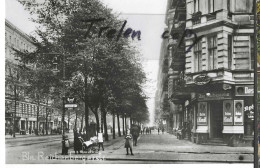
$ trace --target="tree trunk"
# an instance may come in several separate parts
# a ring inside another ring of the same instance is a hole
[[[69,131],[70,118],[70,111],[68,109],[68,124],[67,128]]]
[[[36,135],[39,135],[39,108],[40,104],[39,95],[37,95],[37,113],[36,126],[37,132],[36,130]]]
[[[13,119],[13,136],[15,139],[16,128],[15,130],[16,126],[15,124],[16,122],[16,115],[17,111],[16,110],[17,110],[16,105],[17,107],[17,89],[16,91],[17,87],[16,89],[16,83],[14,86],[14,90],[15,102],[14,100],[15,106],[15,110],[14,114]]]
[[[120,117],[118,111],[117,113],[117,117],[118,131],[118,136],[121,137],[120,123],[120,119],[119,121]]]
[[[107,123],[106,118],[106,113],[107,115],[105,108],[104,109],[104,105],[105,104],[101,103],[101,112],[103,116],[104,126],[104,131],[105,141],[106,141],[110,140],[108,138]]]
[[[84,118],[84,114],[82,114],[81,123],[81,125],[80,132],[84,131],[83,130],[83,124]]]
[[[86,135],[87,140],[89,140],[89,131],[88,133],[89,129],[89,110],[86,102],[85,105],[85,121]]]
[[[84,95],[85,103],[85,122],[86,134],[86,138],[88,141],[90,137],[89,136],[89,130],[90,132],[89,127],[89,106],[88,102],[89,104],[88,99],[88,89],[87,78],[87,74],[84,74],[85,83],[84,87],[85,91]],[[85,67],[86,69],[86,64]],[[85,61],[84,62],[85,64]]]
[[[98,129],[96,131],[98,134],[99,130],[99,119],[98,112],[98,108],[93,109],[96,111],[94,112],[93,112],[95,116],[96,120],[96,128]]]
[[[101,118],[101,131],[103,134],[103,123],[104,123],[102,111],[100,116]]]
[[[130,116],[130,129],[132,126],[132,118]]]
[[[113,131],[112,129],[113,135],[113,139],[115,139],[115,114],[114,111],[112,116],[113,122]]]
[[[48,135],[48,107],[47,109],[48,105],[48,99],[47,101],[46,114],[45,125],[46,135]]]
[[[123,135],[125,135],[125,129],[124,116],[122,116],[123,129]]]
[[[127,122],[126,121],[127,117],[125,115],[125,134],[127,134]]]
[[[78,129],[77,128],[77,120],[78,116],[76,111],[75,116],[76,114],[75,119],[74,130]]]

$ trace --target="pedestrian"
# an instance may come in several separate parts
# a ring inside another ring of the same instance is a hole
[[[158,126],[158,134],[159,136],[160,129]]]
[[[128,150],[129,147],[130,149],[131,155],[134,155],[132,149],[132,135],[129,133],[128,133],[125,138],[125,146],[127,154],[125,155],[129,155]]]
[[[139,136],[139,130],[137,126],[133,126],[132,131],[133,138],[133,142],[134,146],[137,146],[137,140]]]
[[[33,128],[29,127],[29,133],[31,136],[32,129]]]
[[[80,150],[82,150],[82,144],[79,138],[82,138],[80,137],[78,132],[80,131],[76,130],[74,132],[74,150],[76,155],[78,151],[78,154],[80,154]]]
[[[98,137],[98,145],[99,147],[98,152],[100,149],[100,147],[101,145],[104,152],[103,141],[103,133],[100,131],[99,130]]]
[[[62,144],[64,148],[62,148],[62,155],[68,155],[68,151],[70,144],[69,140],[67,135],[64,136],[63,134],[63,139]]]

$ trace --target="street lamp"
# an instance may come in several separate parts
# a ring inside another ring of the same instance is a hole
[[[64,154],[65,145],[64,141],[65,137],[65,129],[64,125],[65,119],[65,54],[53,53],[49,53],[51,54],[58,55],[62,55],[63,57],[62,65],[63,73],[62,84],[63,82],[62,97],[62,154]],[[58,67],[58,61],[57,57],[54,57],[54,60],[53,65],[55,66],[53,71],[54,73],[58,73],[59,72]]]

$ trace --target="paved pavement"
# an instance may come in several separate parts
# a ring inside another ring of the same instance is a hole
[[[10,142],[6,143],[6,162],[9,163],[78,163],[101,163],[99,164],[108,163],[213,163],[211,162],[220,163],[253,163],[253,147],[239,147],[217,146],[198,145],[186,140],[179,140],[173,135],[167,134],[159,135],[154,133],[150,135],[142,135],[139,137],[137,146],[134,146],[133,153],[134,151],[134,156],[130,155],[126,155],[126,151],[124,147],[124,137],[118,137],[107,142],[104,142],[105,151],[101,151],[96,154],[74,154],[73,147],[71,147],[69,151],[70,155],[66,156],[67,158],[61,155],[61,148],[60,137],[57,137],[57,142],[54,138],[43,140],[39,143],[30,145],[31,141],[27,141],[24,146],[17,142],[17,147],[15,147],[15,142]],[[35,143],[40,140],[33,140]],[[71,135],[70,137],[73,142],[73,138]]]
[[[137,145],[134,149],[134,156],[126,155],[125,149],[123,145],[118,144],[118,150],[114,150],[108,151],[101,153],[105,158],[107,160],[124,160],[147,161],[157,161],[161,163],[164,162],[211,162],[216,162],[223,163],[230,162],[241,163],[239,162],[248,163],[253,163],[253,147],[236,147],[220,146],[216,146],[198,145],[186,140],[179,140],[173,135],[167,134],[161,135],[154,134],[150,135],[141,135]]]

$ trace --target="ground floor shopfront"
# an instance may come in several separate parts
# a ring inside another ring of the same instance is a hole
[[[182,125],[186,127],[185,130],[186,130],[185,134],[192,142],[197,143],[223,143],[227,144],[231,146],[250,146],[253,144],[254,132],[254,108],[253,85],[241,85],[231,86],[230,84],[230,89],[226,90],[220,89],[211,90],[203,89],[203,91],[191,93],[191,99],[185,101],[185,108],[183,111],[183,123]]]

